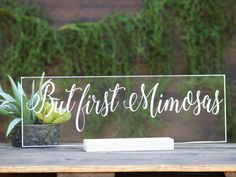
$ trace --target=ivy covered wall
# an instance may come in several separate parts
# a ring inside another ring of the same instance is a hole
[[[143,1],[143,8],[139,13],[134,15],[116,14],[110,15],[96,22],[77,22],[65,25],[57,29],[50,26],[49,21],[41,11],[40,6],[32,5],[19,4],[15,1],[1,0],[0,3],[0,58],[1,62],[0,73],[8,73],[14,77],[21,75],[39,75],[46,69],[58,67],[55,74],[72,75],[101,75],[124,74],[132,74],[132,60],[140,60],[149,66],[149,74],[171,74],[173,70],[173,50],[176,38],[182,41],[182,47],[188,66],[186,70],[186,74],[214,73],[222,73],[224,68],[222,60],[222,55],[228,39],[231,36],[235,26],[235,16],[234,1],[230,0],[223,1],[219,0],[208,0],[200,1],[185,0],[181,1],[167,0],[149,0]],[[173,35],[173,31],[178,31],[178,34]],[[3,75],[0,76],[4,79]]]
[[[107,16],[96,22],[81,22],[79,21],[55,28],[50,25],[50,19],[41,10],[39,6],[20,3],[12,0],[0,0],[0,73],[1,84],[5,84],[6,74],[10,74],[14,78],[18,78],[23,75],[39,75],[46,70],[47,74],[60,75],[130,75],[134,74],[134,63],[138,62],[144,64],[147,69],[147,74],[173,74],[177,63],[182,61],[185,66],[184,74],[192,74],[225,73],[225,67],[223,59],[224,50],[227,45],[229,40],[235,31],[236,17],[236,3],[232,0],[183,0],[179,1],[171,0],[143,0],[141,12],[131,15],[117,13]],[[178,50],[182,51],[183,55],[183,59],[177,62],[174,56],[177,40],[180,46]],[[233,111],[231,104],[232,100],[228,102],[228,115],[233,122]]]

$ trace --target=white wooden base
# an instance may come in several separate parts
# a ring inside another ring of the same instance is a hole
[[[174,141],[172,138],[166,137],[160,137],[158,138],[124,138],[104,139],[84,139],[83,143],[83,147],[86,152],[96,152],[115,151],[146,151],[165,150],[174,150]]]

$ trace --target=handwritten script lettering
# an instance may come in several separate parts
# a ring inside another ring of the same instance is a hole
[[[132,92],[122,100],[119,96],[127,90],[127,87],[122,86],[118,83],[115,84],[114,88],[108,88],[100,97],[91,91],[92,85],[88,84],[83,87],[73,84],[69,89],[65,89],[65,93],[67,100],[63,101],[60,99],[56,99],[52,96],[56,93],[56,88],[53,82],[51,80],[42,85],[42,96],[35,95],[35,104],[27,108],[35,111],[39,111],[44,107],[46,100],[50,102],[53,105],[51,109],[56,109],[62,110],[63,106],[67,111],[76,111],[76,116],[75,118],[77,131],[81,132],[85,129],[86,119],[93,112],[98,115],[105,117],[110,113],[115,112],[119,108],[133,112],[135,112],[141,109],[147,110],[149,113],[151,118],[156,118],[158,114],[169,111],[173,111],[178,114],[182,111],[192,111],[193,115],[199,115],[203,109],[208,113],[215,115],[219,114],[220,110],[220,106],[224,100],[221,99],[219,90],[215,90],[213,97],[207,94],[203,94],[200,90],[194,91],[188,91],[183,98],[184,99],[179,100],[173,97],[165,98],[164,97],[163,93],[159,93],[159,83],[155,83],[151,89],[147,89],[145,84],[141,82],[138,92]],[[81,96],[78,98],[76,98],[76,93]],[[38,107],[41,109],[36,110],[36,107]],[[39,101],[40,97],[43,100]]]

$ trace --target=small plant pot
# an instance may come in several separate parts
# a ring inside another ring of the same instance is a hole
[[[23,132],[24,138],[23,136],[24,141],[23,145],[26,146],[35,146],[52,145],[56,145],[60,144],[60,125],[58,124],[37,124],[35,125],[24,125],[23,128]],[[22,147],[22,131],[21,126],[16,126],[11,135],[11,137],[12,145],[16,147]]]

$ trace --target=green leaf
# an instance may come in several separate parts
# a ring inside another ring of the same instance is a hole
[[[32,92],[31,97],[33,98],[35,91],[35,80],[33,80],[32,83]]]
[[[42,87],[45,74],[45,72],[43,72],[41,77],[39,86],[39,90],[41,90],[41,86]]]
[[[16,102],[16,100],[10,95],[4,92],[2,88],[1,87],[0,85],[0,96],[2,96],[5,100],[13,102]]]
[[[5,111],[4,107],[0,106],[0,114],[5,115],[9,115],[10,114],[6,109]]]
[[[67,121],[71,118],[71,114],[72,113],[68,112],[66,113],[60,117],[59,117],[50,123],[55,124],[63,123]]]
[[[22,109],[23,113],[24,123],[27,124],[34,124],[34,123],[31,117],[31,111],[27,108],[26,104],[30,102],[24,97],[23,98],[23,104],[22,102],[23,106],[22,104],[23,111]]]
[[[20,94],[21,97],[22,95],[26,97],[26,95],[23,89],[21,84],[20,83],[20,82],[17,83],[18,91]]]
[[[41,77],[40,80],[39,86],[37,92],[36,92],[41,98],[42,96],[42,92],[41,91],[43,90],[41,90],[44,83],[43,81],[44,81],[45,72],[43,72]]]
[[[21,118],[14,118],[10,123],[7,130],[6,136],[7,136],[11,133],[14,128],[21,120]]]
[[[0,106],[4,106],[12,102],[10,101],[3,100],[1,101],[2,103],[1,102]]]
[[[8,75],[8,77],[10,81],[14,96],[16,101],[20,103],[21,101],[21,93],[19,92],[17,87],[12,78]]]
[[[9,101],[4,101],[6,102],[3,102],[0,106],[4,108],[5,110],[9,112],[13,112],[15,115],[20,116],[20,106],[16,105],[15,106],[15,101],[14,103]]]
[[[35,80],[33,80],[32,85],[32,93],[30,103],[31,101],[31,105],[33,105],[33,100],[35,92]],[[35,114],[33,109],[31,112],[33,122],[35,122]]]

